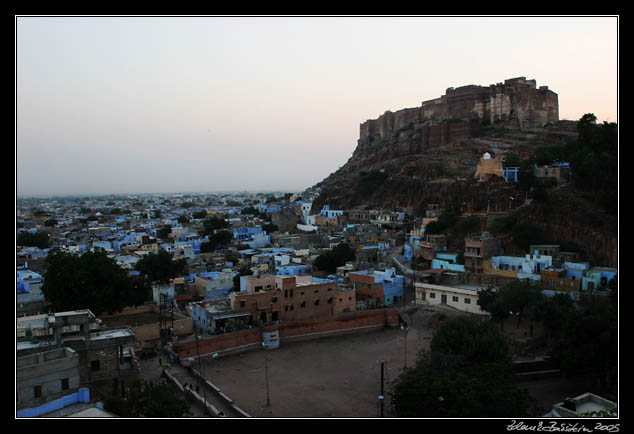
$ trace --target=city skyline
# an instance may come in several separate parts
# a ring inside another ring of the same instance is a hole
[[[347,161],[356,147],[360,123],[389,111],[418,106],[422,101],[442,96],[447,88],[473,84],[485,86],[521,75],[558,93],[560,119],[576,120],[589,111],[600,121],[616,122],[618,114],[618,17],[32,17],[16,17],[16,156],[16,196],[131,194],[167,192],[261,191],[301,191],[321,181]]]

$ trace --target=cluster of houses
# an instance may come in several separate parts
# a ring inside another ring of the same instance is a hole
[[[425,226],[439,217],[443,209],[430,204],[423,220],[413,220],[411,211],[334,210],[327,206],[313,214],[310,192],[305,192],[302,198],[290,194],[280,198],[251,194],[214,196],[212,201],[184,195],[113,197],[97,199],[19,201],[17,211],[18,233],[48,233],[49,247],[16,246],[18,408],[29,416],[72,392],[80,400],[82,388],[106,382],[111,392],[122,391],[135,370],[134,344],[164,335],[141,338],[128,328],[102,328],[102,321],[89,311],[50,313],[41,291],[45,272],[42,262],[52,247],[77,254],[103,248],[119,265],[133,274],[136,263],[145,255],[164,250],[187,262],[187,274],[173,279],[168,285],[155,285],[150,305],[178,313],[184,333],[212,336],[287,321],[323,319],[330,316],[379,308],[404,307],[409,303],[452,308],[483,315],[477,303],[477,291],[489,286],[498,287],[512,279],[529,279],[540,282],[546,293],[566,292],[578,301],[584,294],[606,295],[611,281],[616,277],[617,269],[591,266],[554,246],[532,246],[524,256],[504,256],[499,240],[487,233],[465,239],[463,252],[449,252],[446,235],[425,233]],[[314,267],[315,260],[343,242],[354,248],[356,258],[330,273]],[[210,251],[203,249],[210,236],[204,229],[207,218],[218,217],[232,236],[229,242]]]
[[[17,240],[24,234],[46,234],[47,246],[16,245],[17,407],[19,416],[36,416],[62,408],[70,401],[86,401],[87,390],[122,394],[127,384],[138,372],[135,353],[140,351],[139,341],[164,337],[128,327],[108,327],[102,318],[95,318],[89,309],[69,312],[51,312],[41,291],[45,276],[45,258],[53,248],[79,255],[92,250],[102,249],[123,268],[135,275],[135,264],[146,255],[164,250],[187,262],[187,274],[175,278],[167,285],[156,284],[148,304],[158,308],[153,312],[162,312],[164,307],[189,323],[184,334],[195,332],[210,336],[282,321],[308,320],[403,302],[404,281],[389,264],[388,252],[397,242],[393,230],[382,228],[381,223],[403,224],[405,214],[374,211],[360,212],[351,217],[346,213],[325,207],[316,214],[311,214],[311,201],[287,197],[273,202],[270,197],[245,194],[215,198],[212,204],[202,204],[195,197],[174,195],[65,199],[32,199],[17,202]],[[339,268],[334,275],[314,268],[313,261],[341,242],[349,243],[358,253],[356,261]],[[205,220],[215,216],[225,222],[223,229],[232,234],[229,242],[209,251],[203,249],[211,234],[205,230]]]
[[[436,220],[440,214],[438,205],[429,205],[422,225],[409,233],[409,241],[404,247],[404,260],[400,268],[415,277],[416,304],[451,307],[461,311],[479,314],[488,314],[478,307],[478,291],[490,287],[498,288],[511,281],[527,279],[536,282],[547,297],[559,293],[566,294],[578,302],[610,296],[618,273],[617,268],[598,266],[579,261],[577,252],[562,252],[559,245],[531,245],[524,255],[504,255],[501,239],[486,231],[464,239],[464,251],[451,253],[447,249],[447,237],[442,234],[425,234],[425,225]],[[407,268],[413,261],[417,264],[417,273]]]

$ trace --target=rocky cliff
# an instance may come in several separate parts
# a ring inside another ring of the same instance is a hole
[[[547,202],[534,201],[529,205],[520,207],[529,196],[516,184],[495,176],[485,182],[480,182],[473,177],[483,152],[502,157],[511,153],[527,158],[541,145],[563,143],[576,138],[576,122],[558,121],[557,95],[543,87],[537,89],[533,80],[526,81],[523,77],[488,87],[470,86],[447,90],[447,94],[436,100],[423,102],[421,107],[385,113],[377,118],[361,123],[359,140],[352,156],[342,167],[315,186],[321,193],[313,203],[313,211],[327,204],[333,209],[412,209],[417,216],[423,216],[428,204],[459,204],[463,214],[512,211],[521,215],[522,221],[528,221],[542,228],[556,240],[569,240],[581,245],[590,257],[605,266],[616,266],[618,239],[616,217],[603,213],[571,186],[555,188]]]

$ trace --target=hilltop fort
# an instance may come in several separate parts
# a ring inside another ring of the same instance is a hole
[[[546,86],[537,87],[535,79],[528,80],[524,77],[518,77],[487,86],[469,85],[446,89],[446,93],[438,98],[423,101],[419,107],[402,109],[395,112],[387,111],[376,119],[368,120],[360,125],[359,151],[370,148],[373,143],[390,139],[404,131],[419,131],[416,145],[420,148],[426,145],[437,145],[472,136],[480,127],[491,125],[497,125],[515,129],[536,128],[559,121],[558,95]]]

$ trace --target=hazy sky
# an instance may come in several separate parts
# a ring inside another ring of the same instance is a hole
[[[447,88],[472,84],[485,86],[523,75],[559,94],[560,118],[574,120],[591,111],[601,121],[618,122],[618,30],[616,17],[46,17],[16,16],[16,190],[17,196],[162,192],[203,192],[221,190],[265,190],[300,191],[317,183],[346,162],[356,147],[361,123],[389,111],[418,106],[422,101],[442,96]]]

